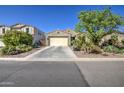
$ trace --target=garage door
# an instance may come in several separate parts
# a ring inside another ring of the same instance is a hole
[[[50,46],[68,46],[68,38],[64,37],[60,38],[58,37],[52,37],[54,38],[50,38]]]

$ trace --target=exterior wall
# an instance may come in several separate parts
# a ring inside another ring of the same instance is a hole
[[[45,41],[45,36],[44,32],[39,31],[38,29],[34,29],[33,39],[33,43],[44,43],[46,43],[42,41]],[[41,44],[43,45],[45,44]]]
[[[5,33],[7,30],[10,30],[10,27],[8,27],[2,26],[4,27],[0,27],[0,35],[1,35],[5,34],[3,33],[3,29],[5,29]]]
[[[63,37],[67,37],[68,39],[68,45],[71,45],[71,34],[68,33],[64,31],[62,31],[56,30],[58,31],[54,31],[47,34],[46,40],[47,42],[46,41],[47,45],[50,45],[50,38],[52,37],[56,38]]]
[[[26,26],[22,28],[19,30],[26,32],[27,27],[29,30],[29,32],[28,33],[32,35],[35,34],[35,28],[30,26]]]
[[[5,33],[2,33],[2,29],[5,28],[5,32],[8,30],[14,29],[14,30],[27,32],[26,28],[27,29],[28,27],[28,30],[29,28],[28,33],[32,35],[33,39],[33,44],[36,43],[40,43],[38,44],[42,43],[42,45],[45,45],[45,36],[44,32],[43,32],[36,28],[28,25],[20,24],[16,24],[18,25],[14,25],[10,27],[5,26],[1,26],[0,29],[0,35],[3,35]]]
[[[107,35],[103,37],[99,43],[99,45],[103,45],[102,44],[112,38],[110,37],[115,34],[118,36],[118,39],[120,43],[123,39],[124,41],[124,34],[122,33],[113,33],[108,35]]]
[[[111,37],[114,33],[107,35],[102,38],[102,41],[105,41],[111,39]],[[118,39],[119,41],[124,40],[124,34],[116,33],[118,35]]]

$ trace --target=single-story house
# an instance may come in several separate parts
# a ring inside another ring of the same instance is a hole
[[[46,41],[47,45],[52,46],[67,46],[71,45],[71,40],[72,42],[73,38],[74,40],[77,33],[69,29],[65,30],[57,30],[50,32],[46,34]]]
[[[103,42],[109,41],[107,40],[111,39],[111,36],[116,34],[118,37],[118,41],[121,43],[122,40],[124,40],[124,33],[122,32],[114,32],[109,34],[108,34],[104,36],[103,37],[101,40],[100,44],[99,42],[100,46]]]
[[[106,35],[101,39],[106,40],[112,39],[111,38],[111,36],[115,34],[119,37],[118,38],[119,41],[124,40],[124,33],[122,32],[113,32],[113,33]]]
[[[15,24],[11,26],[1,25],[0,28],[0,35],[4,35],[5,34],[7,30],[12,30],[23,31],[28,33],[32,35],[33,39],[33,42],[31,43],[35,44],[35,43],[43,45],[45,44],[45,33],[41,31],[35,27],[30,25],[23,24],[17,23],[19,24]]]

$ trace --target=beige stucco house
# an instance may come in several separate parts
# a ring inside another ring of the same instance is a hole
[[[23,24],[17,23],[19,24],[15,24],[11,26],[1,25],[0,28],[0,35],[4,35],[5,34],[7,30],[12,30],[23,31],[28,33],[32,35],[33,39],[33,44],[37,43],[38,44],[44,45],[45,43],[45,36],[44,32],[41,31],[35,27],[30,25]]]
[[[46,37],[47,41],[46,39],[47,43],[46,41],[47,45],[52,46],[67,46],[71,45],[71,39],[72,41],[75,37],[77,33],[69,29],[65,30],[57,30],[50,32],[46,34]]]
[[[110,37],[115,34],[119,37],[118,38],[119,41],[124,40],[124,33],[120,32],[116,32],[114,33],[113,31],[113,33],[106,35],[102,38],[102,41],[106,41],[112,38]]]

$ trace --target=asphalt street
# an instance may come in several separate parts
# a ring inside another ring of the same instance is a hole
[[[0,62],[0,87],[85,87],[89,86],[87,82],[84,77],[75,64],[76,63],[70,62],[63,62],[59,63],[55,62]]]
[[[92,87],[124,87],[124,61],[114,61],[108,62],[101,59],[101,61],[96,61],[98,62],[93,61],[85,62],[77,62],[77,64],[80,70],[83,74],[85,77],[86,81],[88,81],[88,84]]]
[[[115,61],[111,62],[101,61],[94,62],[96,61],[78,62],[54,62],[48,61],[50,62],[36,61],[23,61],[25,62],[17,61],[0,61],[0,87],[90,87],[124,87],[124,62],[122,61],[119,62]]]

